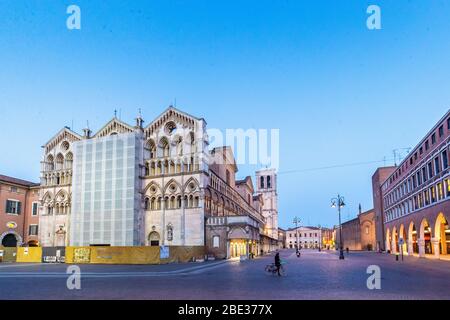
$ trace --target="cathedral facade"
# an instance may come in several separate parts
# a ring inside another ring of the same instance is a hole
[[[81,135],[65,127],[44,145],[41,167],[40,208],[40,244],[45,247],[82,246],[205,246],[207,255],[218,258],[255,255],[272,250],[270,246],[262,246],[276,239],[277,230],[276,189],[267,185],[255,192],[250,176],[241,181],[234,180],[237,169],[231,148],[225,147],[209,150],[205,119],[192,116],[173,107],[169,108],[148,125],[144,127],[144,120],[138,116],[134,127],[115,117],[94,135],[88,128]],[[263,177],[270,175],[275,186],[275,172],[269,171]]]

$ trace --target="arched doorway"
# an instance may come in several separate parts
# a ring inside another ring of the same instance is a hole
[[[392,233],[392,252],[394,253],[398,253],[399,251],[398,234],[397,229],[398,228],[394,227]]]
[[[445,217],[441,212],[436,219],[435,228],[435,239],[439,240],[439,254],[441,254],[445,255],[450,254],[450,231],[447,219]]]
[[[407,242],[407,238],[405,229],[403,224],[400,225],[399,234],[399,239],[402,239],[403,244],[398,246],[400,246],[400,253],[408,254]]]
[[[412,243],[412,252],[417,254],[419,253],[419,249],[418,242],[417,231],[414,222],[411,222],[409,226],[408,233],[408,241],[411,241]]]
[[[151,246],[159,246],[160,238],[160,236],[158,232],[154,231],[150,233],[148,239],[150,247]]]
[[[4,236],[2,240],[2,246],[5,247],[17,247],[18,241],[18,240],[14,234],[10,233]]]
[[[420,227],[420,239],[423,241],[424,245],[424,253],[427,254],[433,254],[433,250],[431,240],[431,228],[427,220],[423,218],[423,220]]]
[[[388,228],[386,231],[386,250],[387,252],[391,252],[391,240],[390,231]]]

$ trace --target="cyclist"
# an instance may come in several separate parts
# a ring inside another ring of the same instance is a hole
[[[280,271],[281,265],[281,261],[279,253],[277,252],[275,256],[275,262],[276,270],[278,274],[278,276],[281,276]]]

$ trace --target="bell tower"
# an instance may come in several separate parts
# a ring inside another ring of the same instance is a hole
[[[277,183],[277,175],[275,169],[262,169],[257,171],[256,172],[256,185],[257,183],[256,194],[263,194],[263,200],[262,213],[266,220],[266,224],[265,228],[269,233],[267,235],[273,239],[278,239],[278,206]]]

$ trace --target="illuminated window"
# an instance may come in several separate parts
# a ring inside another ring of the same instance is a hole
[[[431,199],[432,203],[436,202],[436,192],[434,187],[431,187],[430,189],[431,195]]]
[[[424,190],[424,193],[425,205],[429,205],[430,203],[429,193],[427,189],[425,192]]]
[[[438,198],[439,200],[443,199],[444,195],[443,194],[443,188],[442,183],[438,183],[437,186],[438,194]]]

